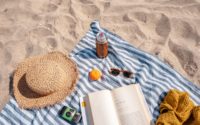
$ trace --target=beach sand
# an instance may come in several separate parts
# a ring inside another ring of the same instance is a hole
[[[128,41],[134,46],[158,57],[191,81],[200,86],[200,58],[200,2],[193,0],[113,0],[0,0],[0,110],[7,101],[9,96],[10,84],[12,80],[11,76],[18,63],[22,61],[25,58],[32,56],[46,53],[51,51],[58,50],[68,54],[75,46],[84,34],[88,31],[90,22],[96,19],[100,21],[102,27],[106,28],[122,37],[124,39]]]

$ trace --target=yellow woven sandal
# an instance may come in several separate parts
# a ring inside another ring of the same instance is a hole
[[[180,90],[170,90],[164,99],[165,100],[161,103],[160,107],[160,111],[161,115],[159,117],[164,113],[171,112],[173,112],[175,116],[175,117],[173,116],[174,119],[171,119],[171,121],[177,121],[177,120],[182,124],[190,117],[193,107],[194,109],[194,104],[190,99],[188,93],[179,91]],[[167,115],[169,114],[165,114],[166,120],[167,119],[168,119]],[[167,124],[162,124],[165,125],[169,125]],[[161,118],[164,119],[165,119],[165,118]]]

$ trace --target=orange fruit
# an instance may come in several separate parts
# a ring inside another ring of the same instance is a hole
[[[100,79],[100,78],[102,75],[101,71],[97,69],[92,69],[92,70],[89,74],[89,78],[92,80],[96,80]]]

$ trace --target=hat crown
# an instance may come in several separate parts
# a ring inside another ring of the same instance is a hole
[[[40,62],[38,63],[29,68],[26,74],[26,79],[28,87],[33,91],[41,95],[47,95],[60,90],[64,88],[67,80],[66,73],[59,64],[53,61],[46,60],[48,61]]]

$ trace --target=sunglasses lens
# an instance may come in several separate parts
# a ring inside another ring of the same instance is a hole
[[[123,73],[124,77],[130,78],[132,75],[132,73],[127,71],[124,71]]]
[[[120,74],[120,71],[116,69],[111,69],[110,73],[115,76],[116,76]]]

